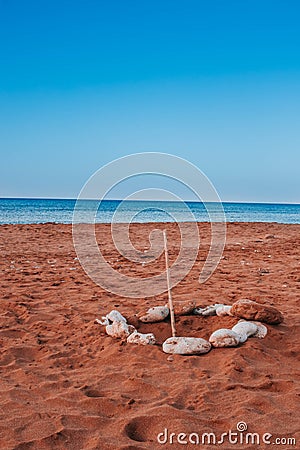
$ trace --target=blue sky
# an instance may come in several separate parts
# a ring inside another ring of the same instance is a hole
[[[0,180],[0,196],[35,197],[76,197],[85,181],[100,167],[113,159],[135,152],[154,151],[168,152],[187,159],[198,166],[212,180],[223,201],[300,202],[300,26],[300,3],[295,0],[203,1],[199,0],[127,1],[17,1],[0,0],[0,149],[1,153]]]

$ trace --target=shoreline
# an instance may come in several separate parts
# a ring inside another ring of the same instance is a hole
[[[195,223],[199,225],[204,224],[204,225],[211,224],[217,224],[222,223],[226,225],[239,225],[237,224],[246,225],[275,225],[300,226],[300,223],[292,223],[280,222],[272,221],[274,222],[256,221],[227,221],[223,222],[203,221],[173,221],[165,222],[161,221],[143,222],[132,222],[130,223],[125,221],[123,222],[113,222],[114,225],[127,225],[133,226],[137,225],[141,226],[164,225],[162,224],[171,225],[176,225],[177,223],[184,224],[193,224]],[[72,228],[73,222],[64,223],[60,222],[55,222],[49,221],[51,222],[20,223],[0,223],[0,227],[13,226],[38,226],[42,225],[63,226],[71,226]],[[97,222],[93,223],[87,222],[81,222],[74,225],[89,225],[93,224],[97,226],[108,226],[112,224],[112,222]]]

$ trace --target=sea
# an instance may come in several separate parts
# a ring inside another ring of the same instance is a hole
[[[189,221],[206,222],[218,217],[216,221],[224,220],[224,215],[227,222],[273,222],[291,224],[300,224],[300,204],[252,203],[235,203],[225,202],[221,204],[204,204],[200,202],[154,201],[146,201],[132,200],[128,201],[114,200],[103,200],[99,203],[95,200],[81,200],[76,209],[76,222],[89,222],[89,218],[93,216],[95,223],[108,223],[115,222],[126,223],[135,222],[139,223],[156,222],[184,222]],[[73,220],[73,216],[76,200],[72,199],[35,199],[13,198],[0,198],[0,224],[17,224],[62,223],[70,224]],[[211,211],[218,211],[218,214],[210,214]]]

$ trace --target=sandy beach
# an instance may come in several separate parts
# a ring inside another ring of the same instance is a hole
[[[209,224],[199,224],[200,232],[204,237],[195,266],[182,282],[173,289],[173,303],[192,300],[203,306],[218,302],[230,305],[237,300],[247,298],[278,308],[285,317],[281,325],[267,325],[268,335],[263,339],[251,339],[237,348],[214,349],[202,356],[169,356],[163,353],[161,344],[170,334],[169,319],[157,324],[141,324],[135,315],[143,309],[167,303],[167,294],[141,299],[122,298],[105,291],[88,278],[77,260],[73,245],[71,225],[46,224],[40,225],[0,225],[1,366],[1,416],[0,449],[71,449],[128,450],[170,448],[215,448],[210,445],[183,445],[177,442],[161,444],[156,440],[159,433],[191,434],[214,433],[219,437],[230,430],[235,430],[238,422],[246,422],[249,432],[273,435],[269,440],[295,438],[299,442],[299,349],[300,225],[288,225],[260,223],[229,223],[225,250],[217,270],[203,286],[197,280],[209,245]],[[106,335],[104,328],[95,323],[95,319],[107,314],[112,309],[118,309],[139,331],[155,333],[158,345],[144,347],[121,342]],[[237,320],[233,317],[214,317],[182,316],[176,319],[177,335],[208,338],[215,329],[233,327]],[[143,276],[141,268],[118,255],[109,236],[110,225],[97,225],[97,236],[113,267],[133,276]],[[152,224],[134,224],[131,229],[132,240],[140,249],[145,247]],[[179,237],[177,224],[167,224],[171,263],[178,253]],[[273,447],[266,444],[226,444],[215,447],[227,449],[261,449]],[[162,256],[148,272],[162,271],[165,263]],[[276,448],[297,448],[297,446],[280,444]],[[154,224],[161,229],[166,225]]]

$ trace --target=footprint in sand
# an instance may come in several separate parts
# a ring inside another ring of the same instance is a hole
[[[104,397],[104,394],[99,390],[91,388],[85,388],[81,390],[87,397],[96,398]]]
[[[125,434],[132,440],[139,442],[147,442],[149,438],[149,418],[141,416],[141,417],[134,418],[134,419],[125,425]]]

